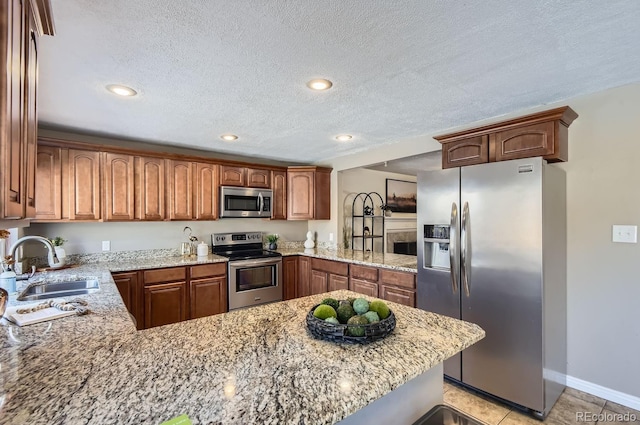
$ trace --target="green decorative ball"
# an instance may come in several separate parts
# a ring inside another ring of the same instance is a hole
[[[385,319],[389,316],[390,312],[389,308],[388,307],[384,302],[379,300],[376,300],[371,302],[368,309],[377,313],[380,319]]]
[[[313,315],[317,318],[324,320],[330,317],[337,317],[337,314],[333,307],[329,306],[330,305],[321,304],[314,309]]]
[[[362,298],[359,298],[354,300],[353,304],[353,308],[355,312],[359,315],[362,315],[368,311],[369,311],[369,303],[366,299]]]

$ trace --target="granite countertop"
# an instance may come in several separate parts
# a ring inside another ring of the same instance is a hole
[[[91,313],[85,316],[74,316],[20,328],[3,321],[0,329],[2,377],[0,381],[0,397],[4,400],[0,422],[40,424],[57,423],[135,424],[144,423],[156,424],[186,413],[195,424],[299,423],[330,424],[339,421],[482,338],[485,333],[476,325],[389,302],[397,317],[397,328],[387,339],[367,345],[343,345],[313,339],[306,329],[305,316],[309,309],[328,294],[323,294],[241,310],[136,332],[106,266],[94,264],[50,273],[51,278],[98,276],[101,280],[101,291],[81,297],[88,301]],[[360,296],[349,291],[337,291],[330,296],[344,298]]]
[[[346,249],[333,250],[318,248],[308,250],[297,248],[285,248],[275,250],[284,256],[299,255],[303,255],[312,257],[363,265],[416,273],[417,271],[417,256],[388,253],[377,253]]]

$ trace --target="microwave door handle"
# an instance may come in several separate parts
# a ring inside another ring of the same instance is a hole
[[[262,214],[263,204],[263,196],[261,192],[259,192],[258,195],[258,215],[260,215]]]

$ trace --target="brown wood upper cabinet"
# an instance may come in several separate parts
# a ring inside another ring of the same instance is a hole
[[[568,127],[578,116],[569,106],[562,107],[498,123],[446,135],[435,137],[442,145],[442,168],[449,168],[482,163],[531,157],[542,156],[549,162],[568,161]]]
[[[62,219],[62,197],[61,193],[62,187],[61,181],[62,177],[62,167],[61,156],[62,150],[60,147],[38,146],[36,161],[36,211],[35,218],[45,220],[58,220]]]
[[[44,34],[54,35],[48,2],[40,2],[20,0],[4,0],[0,6],[0,66],[3,72],[0,84],[2,95],[0,99],[0,219],[11,219],[34,218],[36,214],[36,187],[37,93],[38,67],[38,38]]]
[[[331,169],[327,168],[311,166],[305,166],[303,167],[289,167],[287,171],[287,219],[292,220],[311,220],[330,219],[330,189],[331,181],[330,179]]]
[[[222,165],[220,168],[220,185],[225,186],[253,187],[258,188],[271,188],[271,171],[266,169],[251,168],[227,165]]]
[[[134,190],[135,186],[134,181],[134,169],[135,165],[134,156],[114,153],[103,153],[103,170],[104,206],[105,206],[104,221],[116,221],[133,220],[135,215],[134,210]]]
[[[97,220],[101,219],[101,213],[100,156],[100,152],[72,149],[68,149],[68,167],[63,163],[62,173],[63,179],[63,188],[62,192],[63,198],[63,208],[64,210],[65,198],[68,197],[68,207],[69,211],[68,218],[71,220]]]
[[[195,181],[194,185],[195,191],[194,195],[195,209],[195,219],[200,220],[214,220],[218,218],[218,165],[207,163],[195,163]]]
[[[135,157],[135,216],[136,220],[153,221],[164,220],[166,215],[165,202],[165,160],[153,157]]]
[[[287,220],[287,175],[286,171],[274,171],[272,173],[272,182],[271,187],[273,191],[272,212],[272,219],[279,220]]]
[[[189,161],[166,160],[167,176],[168,219],[172,220],[189,220],[193,219],[193,172],[194,164]]]

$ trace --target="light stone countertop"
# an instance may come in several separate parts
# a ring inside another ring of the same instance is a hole
[[[476,325],[393,303],[388,303],[396,314],[397,326],[393,334],[383,340],[367,345],[343,345],[313,339],[306,329],[305,317],[309,309],[328,294],[323,294],[251,308],[136,332],[109,272],[120,271],[122,266],[99,263],[48,273],[51,279],[98,277],[101,281],[101,291],[81,297],[88,301],[91,313],[85,316],[74,316],[20,328],[3,321],[0,327],[1,353],[0,398],[2,402],[0,423],[155,424],[186,413],[194,424],[211,423],[237,424],[260,423],[331,424],[339,421],[482,338],[485,333]],[[332,296],[342,298],[360,296],[350,291],[336,291]],[[155,267],[170,266],[163,261]]]
[[[285,248],[283,249],[277,249],[283,256],[300,255],[330,260],[339,261],[362,265],[385,268],[396,270],[417,273],[417,256],[388,253],[376,253],[345,249],[331,250],[319,248],[308,250],[296,248]]]

